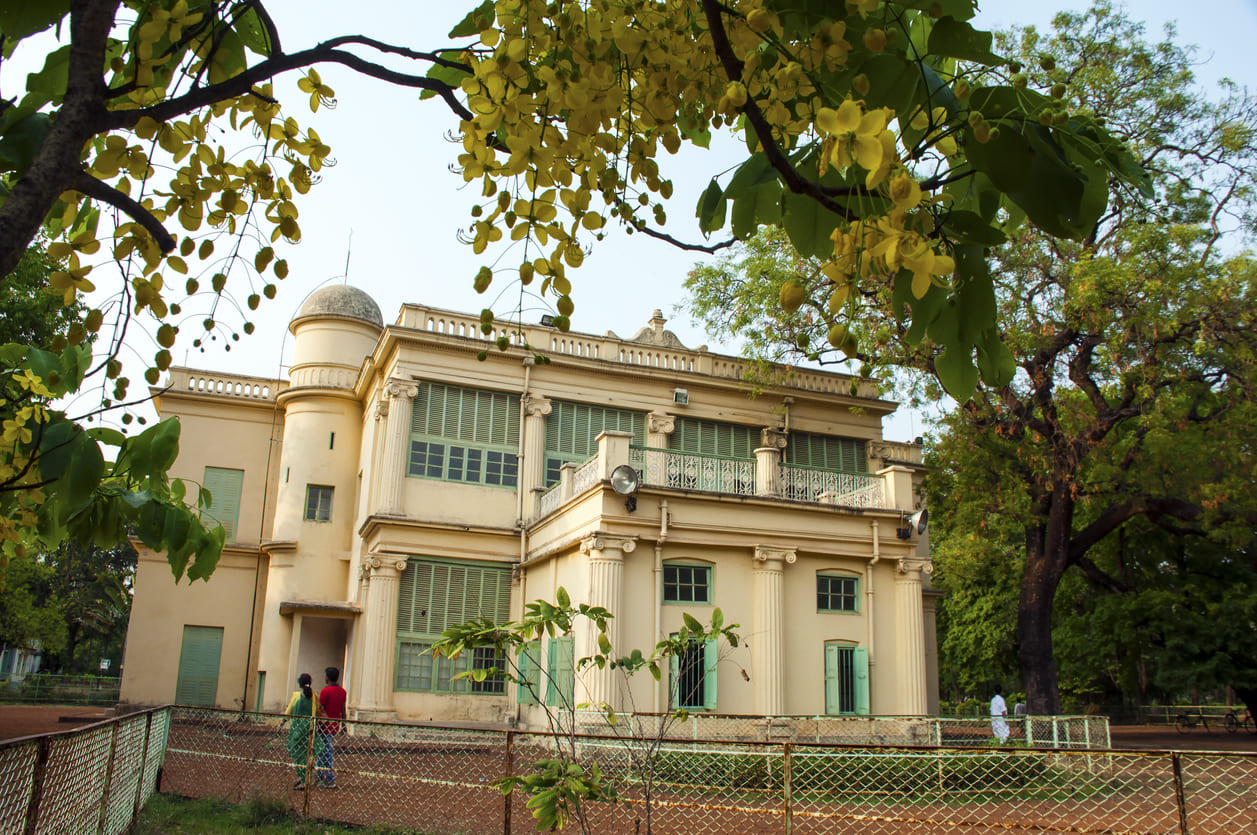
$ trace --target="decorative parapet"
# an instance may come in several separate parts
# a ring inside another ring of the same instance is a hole
[[[222,374],[172,367],[168,372],[168,381],[165,387],[156,393],[189,394],[257,401],[274,401],[278,393],[288,388],[288,382],[244,375]]]
[[[710,353],[705,346],[695,349],[623,339],[610,332],[604,338],[591,334],[563,333],[550,326],[518,324],[495,320],[488,333],[482,332],[478,316],[413,305],[405,305],[396,324],[403,327],[488,344],[504,336],[512,346],[522,347],[525,343],[550,354],[605,361],[675,372],[700,374],[739,381],[749,375],[753,367],[749,361]],[[880,399],[875,383],[848,375],[780,366],[780,378],[772,381],[773,386],[819,393]],[[856,393],[851,390],[852,382],[856,382]]]
[[[923,466],[923,446],[918,443],[907,443],[891,441],[876,441],[869,444],[869,457],[876,459],[880,459],[884,466],[894,465]]]

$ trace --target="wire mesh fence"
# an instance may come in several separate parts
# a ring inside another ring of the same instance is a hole
[[[0,743],[0,833],[26,833],[99,833],[114,835],[127,829],[156,787],[158,771],[161,765],[170,717],[170,708],[159,708],[94,725],[75,731],[25,738]]]
[[[754,723],[726,725],[747,739],[665,738],[641,716],[635,732],[612,736],[573,735],[559,747],[547,733],[347,721],[331,739],[330,768],[319,769],[319,745],[290,746],[293,723],[284,716],[174,707],[162,789],[186,796],[215,796],[242,803],[261,798],[281,800],[308,817],[352,824],[376,824],[440,834],[490,835],[534,832],[535,821],[523,795],[503,796],[495,784],[501,777],[531,773],[534,763],[561,754],[589,766],[595,762],[620,799],[617,803],[585,803],[587,830],[603,833],[722,831],[757,833],[831,833],[1038,832],[1213,833],[1257,832],[1257,755],[1204,753],[1112,751],[1101,747],[949,746],[838,743],[798,739],[750,738]],[[764,735],[783,732],[759,720]],[[295,788],[299,768],[312,772]],[[884,719],[872,729],[889,729]]]

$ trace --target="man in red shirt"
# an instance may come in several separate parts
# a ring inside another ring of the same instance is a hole
[[[318,700],[322,715],[327,719],[319,721],[319,731],[324,746],[318,756],[317,767],[318,778],[325,788],[336,788],[333,754],[333,739],[340,731],[342,723],[338,720],[344,719],[347,696],[346,690],[338,684],[339,670],[333,666],[325,669],[326,686],[319,693]]]

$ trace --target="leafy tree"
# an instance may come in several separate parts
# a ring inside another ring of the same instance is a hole
[[[12,560],[0,570],[0,593],[4,605],[0,607],[0,644],[28,649],[40,649],[46,653],[60,652],[67,642],[67,630],[59,602],[55,596],[52,568],[42,562],[32,559]]]
[[[1032,89],[1022,66],[993,54],[990,35],[971,28],[975,0],[855,0],[839,7],[768,0],[653,2],[630,0],[504,0],[480,4],[450,33],[451,45],[425,52],[356,35],[337,35],[311,48],[288,52],[261,0],[69,0],[14,0],[0,12],[3,57],[39,36],[56,41],[40,70],[0,98],[0,276],[42,229],[56,238],[49,250],[66,264],[48,280],[67,304],[96,287],[93,258],[112,259],[121,279],[112,305],[90,309],[58,355],[10,353],[4,361],[55,397],[78,389],[90,368],[81,341],[113,322],[115,335],[98,370],[113,383],[104,405],[126,403],[128,382],[115,355],[129,319],[143,315],[155,329],[158,348],[144,377],[152,385],[169,365],[188,301],[207,285],[212,311],[191,329],[217,330],[221,307],[255,308],[288,269],[272,245],[299,239],[298,199],[317,179],[331,148],[280,110],[273,78],[299,69],[301,95],[316,111],[334,96],[313,66],[331,62],[438,99],[454,114],[463,145],[458,169],[484,193],[464,237],[478,254],[496,242],[522,247],[516,279],[557,297],[560,329],[574,308],[568,274],[608,222],[698,249],[663,232],[671,187],[661,155],[686,143],[706,147],[717,130],[747,143],[746,157],[728,176],[713,179],[698,208],[702,231],[748,238],[760,222],[783,228],[799,251],[822,260],[834,285],[822,291],[834,309],[823,314],[838,345],[860,309],[833,300],[890,292],[948,348],[940,379],[956,396],[967,397],[978,368],[989,384],[1004,382],[1014,369],[997,336],[983,248],[1001,239],[1000,219],[1009,212],[1055,235],[1081,239],[1104,213],[1108,179],[1146,189],[1146,177],[1118,138],[1067,100],[1068,78],[1044,59],[1046,93]],[[91,467],[61,468],[44,441],[123,446],[121,435],[75,435],[63,413],[21,406],[11,419],[20,449],[0,472],[0,479],[17,491],[44,490],[40,501],[13,502],[4,536],[8,544],[31,519],[17,509],[51,504],[62,529],[104,477],[100,456],[78,448]],[[120,448],[111,479],[145,482],[151,514],[186,530],[195,519],[172,520],[182,488],[163,490],[161,468],[131,474],[132,452]],[[216,554],[213,537],[199,535],[192,576],[205,576]],[[368,57],[387,54],[414,70],[385,69]],[[488,265],[474,279],[486,291],[495,275]],[[171,558],[178,576],[187,556]],[[90,517],[111,520],[99,505]],[[72,478],[73,492],[54,486]]]
[[[978,503],[965,519],[982,512],[999,517],[998,531],[1017,530],[1016,547],[982,546],[990,559],[1020,556],[1017,649],[1031,712],[1054,713],[1060,708],[1051,629],[1054,597],[1067,571],[1079,572],[1092,584],[1119,593],[1129,587],[1094,561],[1091,549],[1135,520],[1196,533],[1252,523],[1252,458],[1246,451],[1253,415],[1257,265],[1218,243],[1231,225],[1253,230],[1253,175],[1257,170],[1257,118],[1253,99],[1227,84],[1215,99],[1192,87],[1192,53],[1169,41],[1150,46],[1139,27],[1105,1],[1085,13],[1058,15],[1056,36],[1045,41],[1033,29],[1008,39],[1027,61],[1033,55],[1052,55],[1040,64],[1069,78],[1068,97],[1128,142],[1152,177],[1149,191],[1132,189],[1118,177],[1109,181],[1107,207],[1079,242],[1053,238],[1013,213],[1004,216],[1003,245],[992,251],[994,298],[1000,333],[1016,373],[1003,379],[957,367],[950,329],[974,327],[968,320],[930,319],[933,301],[884,292],[864,292],[855,303],[864,314],[839,340],[846,356],[913,369],[923,397],[939,396],[957,374],[969,378],[976,393],[944,422],[955,438],[943,450],[950,483],[964,487],[957,499]],[[760,355],[832,358],[823,336],[831,326],[819,304],[792,304],[798,285],[806,298],[836,286],[822,264],[801,257],[768,234],[716,267],[696,269],[690,282],[699,316],[716,310],[715,333],[758,332]],[[979,348],[977,365],[1004,366],[1005,358]],[[783,313],[762,306],[776,292],[785,304]],[[955,299],[938,303],[964,310],[964,285]]]
[[[58,336],[62,337],[81,316],[81,305],[65,306],[60,298],[46,290],[48,278],[59,266],[47,255],[46,242],[40,241],[26,250],[13,270],[0,285],[0,307],[5,313],[0,322],[0,343],[20,342],[48,348]]]
[[[70,541],[48,556],[46,561],[52,570],[52,590],[60,605],[67,635],[66,646],[52,659],[56,667],[71,673],[96,673],[102,658],[110,659],[110,670],[116,674],[121,663],[132,598],[131,586],[139,556],[129,542],[125,541],[112,548],[89,547]]]
[[[573,637],[577,630],[589,630],[595,639],[597,652],[575,660],[575,672],[609,669],[617,672],[626,684],[639,673],[646,672],[659,682],[672,664],[682,663],[695,649],[713,641],[735,648],[740,642],[736,624],[724,624],[721,609],[713,609],[710,624],[703,624],[687,613],[678,632],[659,642],[647,655],[638,648],[619,656],[620,649],[612,645],[606,628],[614,615],[604,608],[582,604],[573,605],[565,588],[558,588],[555,603],[539,600],[525,605],[524,617],[514,623],[496,624],[484,617],[447,629],[429,651],[436,657],[457,658],[461,653],[490,648],[502,665],[472,670],[458,676],[481,682],[496,676],[511,682],[544,711],[554,743],[554,757],[536,762],[532,774],[504,777],[495,782],[505,796],[516,790],[527,796],[538,830],[555,831],[574,821],[584,835],[591,831],[586,806],[588,802],[618,802],[619,796],[614,780],[604,777],[595,758],[583,753],[580,737],[584,732],[579,721],[583,712],[602,719],[628,756],[635,781],[642,794],[644,819],[637,824],[648,835],[652,832],[652,799],[656,783],[656,756],[674,724],[688,716],[680,704],[677,679],[670,683],[663,718],[653,729],[640,721],[623,722],[610,704],[575,703],[549,671],[538,668],[539,657],[531,659],[536,679],[521,667],[520,657],[545,637]],[[630,688],[625,687],[630,702],[628,713],[637,714]],[[550,693],[558,695],[554,706],[545,696]]]

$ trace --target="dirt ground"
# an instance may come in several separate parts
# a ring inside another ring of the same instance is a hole
[[[1257,753],[1257,734],[1238,733],[1230,734],[1221,728],[1207,732],[1202,727],[1181,735],[1173,727],[1141,725],[1115,725],[1110,728],[1113,749],[1130,750],[1200,750]],[[67,731],[109,718],[101,707],[0,705],[0,741],[31,735]]]

